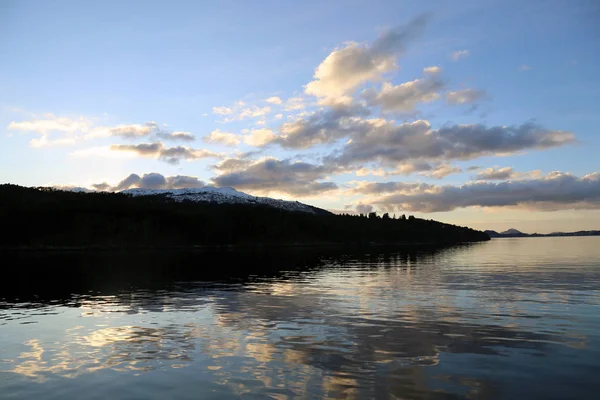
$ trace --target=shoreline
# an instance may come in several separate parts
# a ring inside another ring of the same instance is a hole
[[[101,245],[77,246],[0,246],[0,252],[20,252],[31,251],[35,252],[72,251],[179,251],[242,250],[277,250],[281,249],[318,248],[378,248],[387,247],[391,248],[424,247],[440,247],[478,243],[489,241],[490,240],[481,240],[477,241],[461,241],[457,242],[453,241],[435,242],[404,242],[386,243],[380,242],[358,243],[261,243],[239,244],[215,245],[174,245],[168,246],[146,245],[131,245],[123,246]]]

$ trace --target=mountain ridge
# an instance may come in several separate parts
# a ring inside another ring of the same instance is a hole
[[[9,184],[0,186],[0,218],[3,222],[0,248],[48,249],[129,248],[162,248],[244,246],[296,246],[447,245],[459,243],[485,241],[491,239],[485,233],[466,227],[417,218],[413,216],[395,218],[386,213],[380,216],[373,213],[365,215],[336,214],[304,204],[264,198],[260,201],[249,195],[229,189],[206,189],[153,191],[137,190],[127,193],[101,192],[77,192],[48,188],[30,188]]]
[[[507,230],[502,232],[498,232],[493,230],[485,230],[484,232],[491,238],[507,238],[530,237],[559,237],[582,236],[600,236],[600,230],[586,230],[570,232],[554,232],[547,234],[543,234],[535,233],[531,234],[525,233],[513,228]]]
[[[313,206],[296,201],[291,201],[266,197],[255,196],[242,192],[230,187],[222,187],[204,186],[206,187],[194,188],[162,189],[150,189],[136,188],[120,191],[119,193],[135,196],[143,196],[162,195],[177,202],[189,201],[198,203],[202,202],[222,204],[261,204],[290,211],[299,211],[314,214],[330,213],[329,211]]]

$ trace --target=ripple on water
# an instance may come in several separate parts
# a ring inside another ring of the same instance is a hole
[[[295,397],[336,398],[592,398],[600,388],[594,373],[600,365],[600,248],[598,238],[500,240],[456,248],[362,255],[349,253],[325,254],[286,253],[236,256],[224,253],[210,259],[222,268],[252,259],[265,266],[265,274],[203,282],[197,254],[151,255],[154,265],[165,265],[158,279],[143,275],[115,283],[110,267],[118,270],[132,261],[106,255],[95,257],[93,266],[103,273],[97,277],[92,269],[81,276],[82,259],[57,256],[56,261],[80,271],[79,280],[71,283],[46,281],[44,285],[6,289],[0,303],[0,391],[16,398],[79,398],[82,392],[98,398],[221,398],[251,396],[282,399]],[[136,254],[135,261],[142,264],[145,259]]]

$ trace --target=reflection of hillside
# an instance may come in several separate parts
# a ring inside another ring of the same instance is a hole
[[[54,305],[58,306],[79,307],[83,300],[102,301],[107,296],[118,296],[120,303],[140,304],[144,303],[151,307],[162,307],[165,299],[159,298],[174,291],[188,290],[190,285],[181,285],[186,282],[214,282],[210,285],[203,284],[203,288],[231,288],[231,283],[236,282],[243,284],[260,277],[273,278],[285,278],[292,271],[309,273],[324,267],[329,268],[353,262],[358,262],[373,266],[393,266],[396,262],[415,266],[417,261],[462,247],[458,245],[454,247],[438,248],[424,248],[387,254],[383,248],[365,256],[363,251],[340,248],[294,249],[282,249],[274,251],[196,252],[191,251],[153,252],[93,252],[47,253],[43,252],[2,254],[6,265],[15,265],[9,279],[0,279],[0,311],[4,308],[11,309],[15,307],[36,308]],[[215,283],[226,282],[226,286]]]

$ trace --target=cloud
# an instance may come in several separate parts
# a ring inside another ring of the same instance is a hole
[[[279,192],[299,196],[307,196],[316,195],[338,188],[334,182],[318,182],[326,177],[328,171],[325,167],[302,162],[293,162],[289,160],[280,160],[273,158],[264,158],[259,160],[250,162],[246,160],[225,160],[228,166],[219,165],[214,168],[225,172],[213,179],[214,184],[221,187],[233,187],[239,190],[247,190],[262,193]]]
[[[365,175],[382,176],[409,175],[419,171],[419,175],[438,178],[449,175],[453,173],[461,172],[461,169],[445,164],[433,164],[423,161],[412,161],[414,162],[398,165],[394,168],[384,168],[380,167],[376,169],[361,168],[355,171],[357,176],[367,176]]]
[[[441,73],[442,69],[440,67],[436,66],[431,66],[423,69],[423,72],[426,74],[437,74]]]
[[[120,152],[111,150],[110,146],[97,146],[74,151],[69,154],[72,157],[84,159],[91,157],[99,157],[111,159],[133,159],[138,156],[133,152]]]
[[[517,172],[511,167],[506,167],[500,168],[494,167],[490,167],[476,174],[475,179],[478,180],[502,180],[531,179],[535,179],[539,178],[543,175],[540,170],[535,170],[527,172]]]
[[[459,50],[453,52],[450,57],[453,61],[458,61],[459,59],[467,57],[469,54],[469,50]]]
[[[111,128],[109,127],[99,127],[91,130],[88,135],[88,138],[99,137],[120,137],[128,139],[132,139],[146,137],[153,135],[158,138],[165,140],[182,141],[191,141],[195,140],[195,136],[189,132],[179,131],[172,132],[162,127],[158,123],[151,121],[144,124],[139,124],[119,125]]]
[[[532,69],[533,68],[525,64],[524,64],[520,66],[519,70],[522,71],[528,71]]]
[[[512,167],[497,168],[488,168],[480,172],[476,176],[476,180],[504,180],[512,178],[514,175],[514,171]]]
[[[47,134],[51,132],[60,132],[69,133],[84,132],[88,131],[91,125],[93,124],[91,120],[82,116],[77,118],[59,117],[55,116],[54,114],[48,113],[41,119],[36,118],[31,120],[18,122],[13,121],[6,127],[10,130],[16,130],[34,132],[42,134]]]
[[[272,109],[268,106],[262,107],[253,106],[249,108],[244,108],[241,112],[238,117],[240,119],[248,118],[249,117],[253,118],[260,117],[267,115],[271,110]]]
[[[346,106],[348,105],[339,105],[318,111],[303,119],[299,119],[295,121],[284,123],[280,128],[280,135],[273,141],[285,148],[293,148],[297,149],[306,148],[319,144],[324,144],[329,143],[346,136],[356,133],[360,128],[359,124],[353,119],[358,116],[368,116],[369,110],[362,106],[358,105]]]
[[[76,138],[72,137],[67,137],[52,139],[47,135],[43,134],[40,138],[35,138],[29,141],[31,147],[39,148],[44,147],[71,145],[75,144],[77,142]]]
[[[155,158],[173,164],[177,164],[182,160],[188,160],[188,161],[205,158],[216,157],[220,157],[219,155],[211,151],[203,149],[195,149],[184,146],[169,147],[165,147],[162,142],[156,142],[152,143],[144,143],[133,145],[114,144],[110,146],[110,151],[119,151],[135,153],[141,156]]]
[[[40,134],[40,138],[35,138],[30,141],[30,146],[35,147],[41,147],[65,145],[74,145],[79,139],[78,133],[88,132],[93,124],[91,120],[82,116],[77,118],[59,117],[47,112],[43,118],[34,118],[30,120],[17,122],[13,120],[7,127],[8,130],[16,130],[26,132],[34,132]],[[50,133],[59,133],[59,137],[55,137]]]
[[[421,172],[419,175],[437,179],[442,179],[449,175],[458,173],[462,172],[462,169],[458,167],[445,164],[437,166],[429,171]]]
[[[356,207],[356,212],[360,214],[368,214],[373,211],[373,206],[368,204],[358,204]]]
[[[446,102],[450,105],[458,105],[474,103],[482,99],[486,96],[486,92],[482,90],[470,89],[463,89],[465,90],[453,91],[446,93]]]
[[[156,122],[152,121],[142,125],[140,124],[120,125],[112,128],[108,128],[108,136],[120,137],[127,138],[135,138],[147,136],[159,128]]]
[[[245,169],[255,161],[246,158],[226,158],[212,168],[223,173],[227,173],[241,170]]]
[[[274,141],[276,137],[275,133],[270,129],[252,129],[249,134],[244,136],[244,143],[245,143],[251,146],[260,147],[264,146]]]
[[[103,182],[105,183],[92,184],[93,189],[97,191],[111,191],[112,187],[110,184]]]
[[[227,107],[213,107],[212,110],[213,114],[222,115],[229,115],[233,112],[231,108]]]
[[[374,194],[395,193],[400,193],[404,194],[425,192],[435,187],[434,185],[418,182],[380,182],[358,181],[353,181],[349,183],[354,186],[350,191],[352,194],[365,194],[370,195]]]
[[[285,110],[288,111],[303,110],[306,106],[306,105],[303,97],[294,97],[286,100],[285,105]]]
[[[395,166],[420,162],[445,162],[453,160],[467,160],[490,155],[506,155],[534,149],[546,149],[566,145],[575,141],[574,135],[569,132],[546,129],[533,123],[528,123],[518,126],[503,126],[489,127],[479,124],[446,126],[436,130],[432,130],[428,121],[422,120],[400,124],[379,119],[364,121],[349,129],[353,133],[349,142],[339,151],[332,153],[324,159],[326,163],[342,166],[371,162],[378,162],[385,166]]]
[[[105,182],[91,185],[96,191],[120,191],[134,188],[153,189],[168,189],[191,188],[197,188],[206,186],[205,182],[201,181],[196,177],[179,175],[166,177],[159,173],[150,173],[140,176],[136,174],[131,174],[120,182],[113,186]]]
[[[17,130],[41,134],[40,138],[30,140],[31,147],[41,147],[57,145],[72,145],[82,140],[111,137],[118,137],[128,139],[133,139],[152,135],[165,140],[173,140],[190,141],[194,140],[194,136],[188,132],[171,132],[160,127],[155,121],[150,121],[143,124],[124,124],[113,126],[96,126],[95,120],[81,116],[77,118],[59,117],[49,113],[42,118],[34,118],[28,121],[12,122],[7,126],[8,130]]]
[[[267,98],[265,101],[268,103],[278,105],[282,104],[282,99],[276,96],[274,96]]]
[[[439,78],[438,73],[428,72],[424,78],[403,83],[396,86],[386,82],[378,93],[374,88],[367,89],[362,92],[362,95],[370,106],[379,106],[385,112],[409,112],[413,111],[418,103],[425,103],[437,100],[440,96],[439,92],[445,87],[444,82]]]
[[[537,179],[510,181],[495,183],[483,181],[472,182],[459,186],[432,186],[406,192],[394,193],[372,201],[372,203],[387,209],[427,212],[451,211],[455,209],[474,206],[483,207],[506,207],[532,209],[543,211],[551,211],[571,209],[600,209],[600,172],[595,172],[580,178],[571,174],[562,172],[553,172],[544,177]]]
[[[202,139],[206,143],[216,143],[221,144],[227,146],[236,146],[240,144],[240,138],[236,134],[225,132],[223,132],[218,129],[216,129]]]
[[[180,131],[170,132],[162,132],[158,134],[158,138],[159,137],[165,140],[184,141],[194,141],[196,137],[192,134],[188,132]]]
[[[83,187],[72,185],[47,185],[59,190],[75,192],[88,193],[92,192],[92,190]]]
[[[221,123],[226,123],[235,121],[239,121],[248,118],[260,118],[264,117],[272,111],[270,106],[259,107],[255,105],[249,107],[245,107],[246,103],[242,101],[237,101],[233,107],[213,107],[213,113],[215,114],[225,116]]]
[[[355,171],[356,176],[363,177],[361,176],[366,176],[370,175],[375,176],[387,176],[388,173],[382,168],[373,169],[365,168],[361,168]]]
[[[381,79],[382,75],[397,68],[396,58],[405,52],[407,44],[420,35],[426,24],[426,18],[422,16],[413,20],[406,25],[400,26],[381,35],[371,45],[362,45],[354,42],[346,43],[344,47],[339,48],[330,53],[316,69],[314,75],[314,79],[305,86],[305,93],[321,98],[339,98],[351,93],[362,84],[369,81],[375,81]]]

